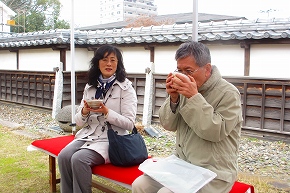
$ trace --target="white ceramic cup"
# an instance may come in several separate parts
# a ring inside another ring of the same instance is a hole
[[[178,78],[179,79],[176,75],[177,73],[180,77],[181,76],[185,78],[189,81],[190,81],[190,78],[186,75],[182,73],[178,72],[172,72],[172,73],[174,76],[174,78]],[[181,78],[180,80],[182,81]]]

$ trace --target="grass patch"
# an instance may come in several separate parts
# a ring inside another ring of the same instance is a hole
[[[238,176],[238,181],[253,185],[255,189],[255,193],[289,193],[289,191],[285,191],[278,189],[273,186],[269,184],[270,182],[274,181],[273,179],[266,177],[258,176],[250,174],[243,173],[239,173]]]
[[[28,192],[43,193],[49,192],[48,175],[48,156],[40,152],[36,151],[31,152],[27,152],[26,148],[31,142],[31,140],[14,134],[9,131],[9,130],[2,127],[1,129],[0,138],[1,149],[0,152],[0,169],[1,167],[0,177],[1,191],[5,192],[16,193],[24,193]]]
[[[1,192],[18,193],[50,193],[49,181],[48,155],[42,152],[38,151],[32,151],[28,152],[27,148],[33,140],[13,133],[7,128],[0,126],[0,176]],[[93,176],[93,180],[99,181],[110,186],[115,189],[122,192],[127,193],[131,192],[131,191],[118,185],[113,184],[106,180],[95,176]],[[102,191],[93,188],[93,193],[102,193]],[[59,183],[57,186],[57,192],[60,192]],[[59,173],[57,169],[57,175],[59,178]]]

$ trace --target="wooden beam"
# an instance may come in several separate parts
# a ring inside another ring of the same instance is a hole
[[[60,49],[60,62],[62,62],[63,71],[66,71],[66,49]]]
[[[244,76],[249,76],[250,74],[250,44],[248,47],[244,49]]]
[[[155,57],[155,47],[146,45],[145,47],[144,45],[144,49],[147,50],[151,51],[150,52],[150,62],[154,63]]]
[[[17,50],[16,53],[16,69],[19,70],[19,50]]]
[[[244,48],[244,76],[249,76],[250,72],[250,44],[247,42],[243,41],[240,43],[240,47],[243,48]]]

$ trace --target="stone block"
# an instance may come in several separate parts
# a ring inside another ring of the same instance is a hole
[[[66,105],[68,106],[64,106],[58,113],[55,118],[55,119],[59,125],[61,129],[65,131],[66,132],[70,132],[72,131],[72,127],[70,126],[72,121],[71,113],[72,109],[71,105]],[[76,126],[76,131],[78,131],[82,127]],[[78,107],[78,105],[75,105],[75,114]]]

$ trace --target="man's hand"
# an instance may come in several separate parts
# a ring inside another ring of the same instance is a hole
[[[179,95],[179,93],[172,87],[173,83],[173,81],[174,75],[171,73],[169,73],[168,77],[167,75],[166,84],[166,91],[170,96],[171,102],[176,103],[177,103]]]
[[[183,95],[187,98],[189,98],[193,96],[198,93],[197,85],[195,80],[192,76],[188,76],[178,73],[176,73],[173,77],[175,78],[171,78],[172,83],[171,83],[170,87],[176,92]],[[171,97],[173,96],[171,95],[170,95]],[[178,97],[177,98],[178,100]]]

